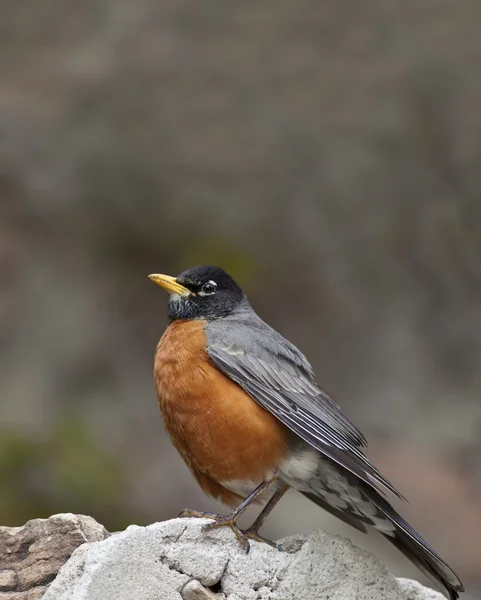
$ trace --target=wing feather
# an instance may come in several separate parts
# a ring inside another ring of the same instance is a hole
[[[209,323],[206,327],[208,355],[221,371],[237,383],[259,404],[273,414],[290,429],[315,448],[351,472],[370,485],[376,484],[381,491],[388,490],[400,498],[400,494],[371,463],[363,452],[366,442],[364,437],[330,396],[320,389],[316,381],[312,368],[302,353],[251,311],[246,311],[245,315],[240,314]]]

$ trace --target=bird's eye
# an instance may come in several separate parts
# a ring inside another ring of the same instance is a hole
[[[215,293],[217,286],[217,284],[213,281],[209,281],[204,284],[203,285],[199,293],[199,294],[204,296],[209,295],[211,295]]]

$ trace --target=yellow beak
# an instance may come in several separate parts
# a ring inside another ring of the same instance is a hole
[[[162,274],[152,274],[147,277],[163,288],[169,293],[174,294],[178,294],[184,296],[188,296],[193,293],[187,288],[178,283],[174,277]]]

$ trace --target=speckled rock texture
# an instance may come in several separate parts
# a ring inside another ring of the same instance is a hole
[[[251,542],[251,551],[245,555],[231,530],[223,528],[203,533],[202,527],[207,521],[196,519],[175,519],[145,527],[131,526],[126,531],[112,535],[101,541],[85,544],[76,549],[44,596],[44,600],[320,600],[442,600],[442,595],[409,580],[395,579],[373,555],[352,545],[348,540],[319,531],[311,535],[285,538],[282,552],[265,544]]]
[[[44,596],[48,586],[56,576],[60,568],[69,558],[76,548],[87,542],[96,542],[104,539],[109,535],[105,528],[89,516],[66,514],[59,514],[46,519],[37,519],[29,521],[22,527],[0,527],[0,600],[38,600]]]

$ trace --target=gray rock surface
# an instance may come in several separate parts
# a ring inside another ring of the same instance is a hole
[[[74,552],[44,596],[44,600],[315,600],[326,598],[332,600],[441,600],[443,596],[414,582],[394,578],[373,555],[352,545],[348,540],[319,531],[307,536],[285,538],[283,553],[262,543],[252,542],[249,554],[243,553],[233,533],[225,527],[205,533],[200,529],[207,521],[196,519],[175,519],[145,527],[133,526],[102,541],[82,545]]]
[[[37,519],[29,521],[22,527],[0,527],[0,600],[36,600],[42,598],[49,584],[56,576],[60,568],[68,559],[74,550],[86,542],[96,542],[104,539],[109,535],[104,527],[88,516],[68,514],[59,514],[46,519]]]

